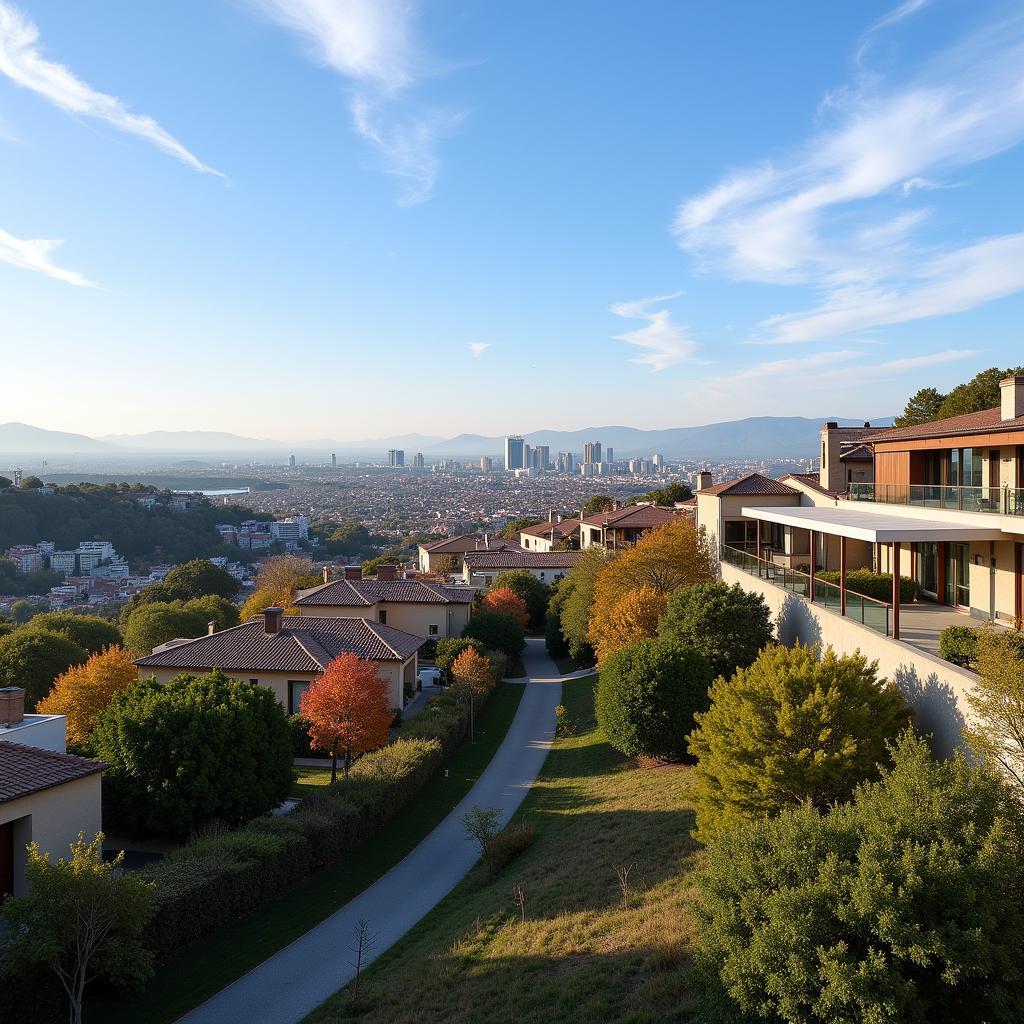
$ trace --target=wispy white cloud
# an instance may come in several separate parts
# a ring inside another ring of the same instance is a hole
[[[467,347],[473,357],[478,358],[484,351],[490,347],[490,343],[484,342],[469,342]]]
[[[84,287],[95,287],[95,284],[79,272],[59,267],[53,263],[51,257],[55,250],[62,244],[62,240],[28,239],[19,239],[0,228],[0,260],[18,268],[36,271],[73,285]]]
[[[18,85],[35,92],[70,114],[95,118],[123,131],[142,138],[195,170],[225,178],[223,174],[202,162],[150,117],[131,113],[118,98],[94,90],[65,66],[46,59],[39,49],[39,30],[32,20],[11,4],[0,0],[0,71]]]
[[[253,9],[302,38],[314,60],[344,77],[353,86],[349,103],[354,129],[376,149],[383,170],[402,181],[400,205],[412,205],[430,197],[440,166],[437,150],[440,139],[457,125],[462,115],[411,103],[406,96],[418,80],[441,69],[426,56],[414,33],[416,6],[414,0],[246,0]]]
[[[670,310],[666,308],[656,309],[652,307],[678,298],[683,293],[677,292],[672,294],[616,303],[609,307],[609,312],[624,318],[648,321],[646,326],[614,336],[614,340],[621,341],[647,351],[630,361],[649,366],[656,371],[661,371],[680,362],[692,359],[698,348],[697,342],[688,335],[687,328],[673,323]]]
[[[814,341],[872,327],[964,310],[1024,287],[1021,275],[995,264],[992,253],[1018,254],[1017,235],[981,240],[971,245],[923,244],[918,237],[932,210],[909,205],[925,193],[934,199],[947,171],[998,155],[1024,140],[1024,15],[1018,14],[981,30],[930,61],[905,85],[887,87],[877,76],[865,76],[829,97],[822,113],[828,123],[789,156],[729,173],[717,184],[679,205],[673,226],[679,246],[695,255],[704,269],[740,280],[810,286],[821,292],[820,304],[810,312],[770,318],[762,327],[760,341]],[[873,32],[917,13],[925,4],[908,2],[891,12],[873,28]],[[986,284],[981,275],[994,271],[995,279]],[[967,284],[953,276],[967,272]]]

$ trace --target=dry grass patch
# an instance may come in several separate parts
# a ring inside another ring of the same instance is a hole
[[[365,974],[356,1000],[343,990],[306,1019],[308,1024],[334,1024],[357,1021],[367,1024],[551,1024],[606,1020],[632,1024],[690,1020],[689,959],[694,933],[689,911],[693,876],[702,855],[688,833],[694,822],[690,801],[690,768],[679,766],[640,769],[606,744],[593,719],[592,678],[565,683],[563,700],[574,722],[576,734],[558,739],[521,813],[536,827],[536,842],[492,881],[479,866],[441,905]],[[513,899],[513,885],[522,886],[526,922]]]

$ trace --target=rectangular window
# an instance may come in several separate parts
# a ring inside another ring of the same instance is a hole
[[[439,636],[439,625],[428,625],[428,636]]]
[[[248,680],[251,686],[256,686],[259,684],[259,680],[256,678],[251,678]]]
[[[288,714],[296,714],[300,712],[302,694],[309,688],[311,682],[305,681],[288,681]]]
[[[382,609],[378,613],[378,619],[379,623],[383,624],[387,624],[387,611]]]

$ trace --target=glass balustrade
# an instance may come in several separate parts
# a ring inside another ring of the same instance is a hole
[[[1024,489],[975,486],[948,486],[911,484],[873,483],[851,483],[849,489],[849,496],[851,500],[961,511],[1015,515],[1024,515]]]

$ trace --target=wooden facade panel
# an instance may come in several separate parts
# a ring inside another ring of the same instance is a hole
[[[875,484],[910,485],[910,451],[893,451],[881,452],[876,450],[874,466]]]

